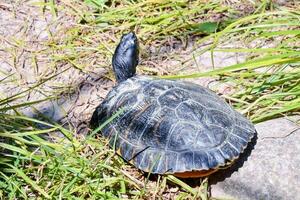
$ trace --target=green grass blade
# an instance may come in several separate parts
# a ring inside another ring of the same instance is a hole
[[[52,198],[39,186],[25,174],[22,170],[18,169],[17,168],[13,166],[8,164],[9,167],[12,168],[14,172],[24,180],[30,185],[37,191],[45,197],[45,198],[50,199]]]

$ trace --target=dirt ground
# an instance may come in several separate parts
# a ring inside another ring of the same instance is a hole
[[[51,100],[36,104],[22,111],[29,116],[36,116],[39,112],[53,120],[68,124],[79,132],[82,125],[88,122],[92,111],[95,107],[106,95],[108,91],[112,86],[112,82],[102,77],[106,71],[104,68],[94,67],[89,72],[87,66],[86,71],[77,69],[66,62],[55,62],[54,54],[61,53],[52,51],[49,47],[53,41],[58,42],[64,38],[65,29],[66,31],[76,24],[75,17],[67,13],[62,10],[58,11],[58,16],[56,17],[48,10],[39,5],[40,1],[29,1],[24,0],[15,2],[7,1],[0,2],[0,40],[1,44],[0,55],[0,79],[2,80],[0,86],[1,98],[5,98],[29,89],[40,83],[44,82],[41,86],[23,94],[13,103],[21,103],[35,101],[51,97]],[[54,77],[47,81],[52,75]]]

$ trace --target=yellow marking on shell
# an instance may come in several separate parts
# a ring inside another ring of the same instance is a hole
[[[223,166],[218,166],[217,168],[205,170],[197,170],[193,171],[179,172],[172,174],[175,176],[181,178],[196,178],[205,177],[210,175],[216,172],[221,169],[226,169],[232,166],[236,159],[235,159],[228,162]]]
[[[174,173],[174,176],[181,178],[195,178],[204,177],[209,175],[219,170],[217,169],[210,169],[212,170],[208,170],[192,171],[182,172]]]

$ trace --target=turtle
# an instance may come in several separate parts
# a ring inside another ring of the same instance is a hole
[[[105,124],[100,133],[108,139],[108,144],[125,160],[144,172],[155,174],[172,174],[178,177],[185,178],[204,177],[229,166],[240,156],[256,133],[254,126],[250,121],[234,109],[214,92],[200,85],[180,80],[172,80],[140,75],[136,75],[136,70],[139,60],[139,50],[138,39],[133,31],[123,35],[113,55],[112,65],[117,84],[111,90],[93,113],[90,122],[91,129],[96,129]]]

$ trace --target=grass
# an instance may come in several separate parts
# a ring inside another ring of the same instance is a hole
[[[2,173],[5,183],[7,183],[1,187],[10,189],[9,197],[13,198],[16,196],[27,198],[33,197],[37,195],[48,199],[54,196],[58,197],[69,198],[76,196],[82,198],[92,198],[89,194],[94,193],[93,198],[115,198],[122,193],[130,192],[139,187],[136,183],[126,179],[117,168],[122,162],[116,157],[112,157],[113,153],[105,147],[104,142],[94,139],[90,139],[83,142],[78,139],[72,137],[72,133],[58,125],[52,125],[25,117],[7,116],[14,120],[21,119],[29,124],[36,123],[43,124],[50,127],[43,130],[43,133],[51,133],[58,131],[64,134],[68,139],[55,138],[56,143],[51,143],[40,137],[41,133],[40,129],[34,129],[32,124],[33,130],[19,131],[17,133],[1,134],[1,136],[11,140],[12,144],[0,144],[1,147],[12,151],[4,154],[6,158],[6,162],[1,162],[2,168]],[[19,128],[22,124],[16,123]],[[127,190],[130,185],[132,189]],[[5,176],[5,174],[10,174],[10,176]]]
[[[54,1],[36,3],[45,13],[49,13],[57,20],[62,10],[77,20],[77,24],[54,33],[49,32],[50,37],[44,44],[47,48],[37,51],[31,51],[32,60],[40,56],[48,56],[50,73],[46,73],[35,83],[27,85],[20,91],[9,95],[1,94],[0,107],[0,199],[134,199],[165,198],[169,195],[177,199],[208,199],[208,180],[203,180],[198,187],[193,187],[172,176],[159,176],[154,180],[150,180],[140,172],[129,166],[107,146],[107,141],[100,137],[85,137],[75,134],[73,130],[51,121],[27,117],[22,114],[23,109],[35,105],[42,101],[48,101],[63,93],[73,92],[69,88],[75,87],[69,83],[57,84],[52,93],[36,100],[23,102],[29,93],[38,92],[45,93],[44,88],[47,83],[56,81],[59,76],[72,68],[90,74],[89,63],[95,63],[96,67],[103,67],[110,71],[105,77],[112,79],[110,65],[112,50],[121,34],[131,29],[136,30],[141,41],[142,61],[139,72],[173,79],[213,77],[220,83],[229,83],[233,92],[223,95],[232,105],[255,123],[278,117],[299,114],[300,108],[300,93],[299,74],[300,56],[299,51],[300,31],[300,12],[294,8],[282,8],[268,1],[257,2],[253,7],[252,11],[243,16],[241,11],[221,1],[194,1],[188,4],[184,1],[140,1],[136,3],[129,1],[110,1],[88,0],[83,3],[63,1],[59,4]],[[213,63],[216,52],[236,52],[245,54],[247,58],[244,62],[220,68],[213,66],[215,70],[187,72],[197,64],[195,58],[208,52]],[[17,49],[32,49],[21,37],[16,40],[4,38],[14,46],[2,50],[14,55],[14,59],[18,61]],[[7,76],[0,80],[1,85],[9,84],[18,85],[18,76],[0,71]],[[180,65],[175,64],[170,71],[162,65],[164,60],[178,60]],[[188,55],[180,56],[181,52],[192,38],[193,47]],[[180,43],[180,47],[171,51],[162,51],[159,47],[170,46],[175,42]],[[151,61],[158,68],[168,72],[164,76],[149,65],[147,61]],[[153,55],[146,51],[152,46],[156,47]],[[237,41],[241,44],[236,47],[225,47]],[[204,48],[198,48],[202,43],[206,44]],[[60,69],[55,66],[67,66]]]
[[[231,24],[221,31],[207,37],[212,38],[213,43],[206,48],[205,51],[201,50],[200,52],[195,51],[194,54],[198,56],[202,54],[206,51],[217,52],[241,52],[246,53],[253,58],[244,62],[211,71],[184,75],[174,75],[164,77],[166,78],[195,78],[207,76],[215,76],[219,77],[220,81],[229,82],[235,85],[236,93],[231,95],[232,105],[243,113],[248,115],[253,122],[260,122],[264,120],[280,116],[284,116],[285,112],[291,114],[295,111],[299,111],[299,65],[300,61],[299,46],[299,38],[300,34],[299,27],[300,23],[299,18],[299,12],[278,11],[278,12],[257,14],[242,18]],[[255,44],[255,47],[231,48],[217,47],[222,45],[225,40],[231,42],[231,38],[240,41],[247,40],[248,45]],[[272,48],[260,46],[262,42],[268,40],[278,44]],[[279,17],[282,22],[277,21],[274,25],[274,17]],[[269,29],[276,26],[276,30]],[[287,25],[291,30],[286,30]],[[189,61],[184,62],[190,65]],[[255,42],[260,39],[260,43]],[[257,69],[261,69],[260,73]],[[207,39],[205,38],[199,41]]]

